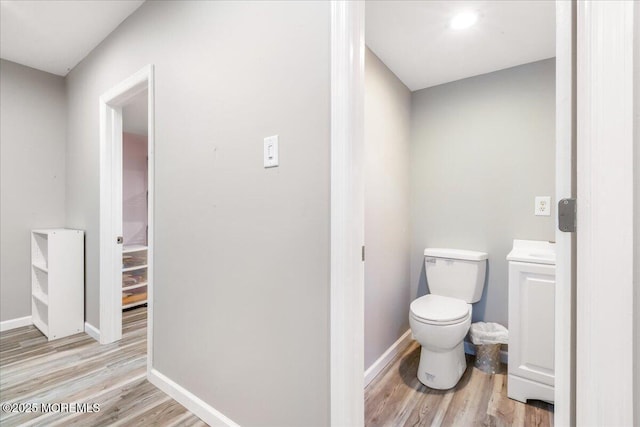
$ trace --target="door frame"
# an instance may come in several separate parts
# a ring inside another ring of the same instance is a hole
[[[100,128],[100,235],[99,285],[100,291],[100,344],[106,344],[122,339],[122,293],[119,286],[114,285],[121,283],[121,256],[122,246],[115,242],[122,228],[122,107],[134,97],[144,91],[148,90],[148,222],[147,287],[148,314],[147,323],[147,373],[152,367],[153,310],[154,234],[154,153],[155,142],[154,121],[154,66],[149,64],[102,95],[99,100]]]
[[[576,1],[556,1],[556,134],[555,195],[557,202],[563,199],[576,197]],[[556,374],[554,380],[554,424],[560,426],[570,426],[575,424],[575,339],[576,319],[575,315],[576,297],[576,233],[563,232],[559,230],[556,214],[556,276],[555,299],[555,331],[554,358]]]
[[[364,188],[363,184],[364,112],[364,60],[365,42],[364,37],[365,17],[364,2],[332,1],[331,6],[331,235],[330,332],[331,353],[330,366],[330,409],[332,426],[364,426],[364,420],[364,279],[361,250],[364,240]],[[556,172],[561,171],[564,178],[556,190],[556,197],[573,191],[574,182],[565,178],[571,175],[574,138],[574,74],[575,0],[568,2],[557,0],[556,5],[558,15],[556,22],[557,44],[557,60],[560,66],[556,90],[558,140],[556,150],[558,162]],[[575,347],[572,340],[575,323],[573,315],[575,304],[572,296],[573,268],[561,267],[561,282],[569,284],[569,289],[562,288],[556,307],[556,319],[570,319],[569,327],[563,326],[561,336],[570,338],[555,356],[560,358],[555,375],[563,379],[555,392],[556,405],[555,410],[561,420],[557,425],[573,425],[575,421],[574,400]],[[573,236],[561,236],[559,263],[567,263],[567,256],[571,260]]]
[[[634,303],[634,274],[637,282],[639,272],[634,272],[634,227],[640,226],[634,200],[634,85],[640,82],[634,62],[634,49],[640,41],[634,33],[640,24],[640,4],[629,1],[579,1],[577,8],[578,49],[577,104],[577,197],[578,228],[577,232],[576,377],[576,425],[638,425],[640,414],[634,414],[634,402],[638,402],[639,396],[634,395],[634,360],[638,361],[634,346],[634,310]]]

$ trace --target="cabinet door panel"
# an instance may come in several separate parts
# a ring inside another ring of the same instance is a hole
[[[509,373],[550,385],[554,385],[554,316],[555,266],[541,265],[512,262],[510,266],[510,287],[509,324],[510,328]]]

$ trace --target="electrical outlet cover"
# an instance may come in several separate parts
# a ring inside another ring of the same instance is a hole
[[[551,196],[535,196],[535,203],[534,214],[537,216],[551,216]]]

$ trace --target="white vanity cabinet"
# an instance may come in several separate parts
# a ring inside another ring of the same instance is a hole
[[[508,256],[509,267],[509,352],[507,396],[525,403],[528,398],[554,402],[554,350],[555,252],[553,243],[536,241],[514,240],[514,248]]]

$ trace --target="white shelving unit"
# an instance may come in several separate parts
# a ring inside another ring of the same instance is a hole
[[[35,326],[50,340],[55,339],[82,332],[84,328],[84,231],[68,229],[42,229],[31,231],[31,245],[32,309],[32,319]]]
[[[143,245],[130,245],[123,247],[122,274],[122,309],[130,308],[142,305],[147,303],[147,261],[148,247]]]

